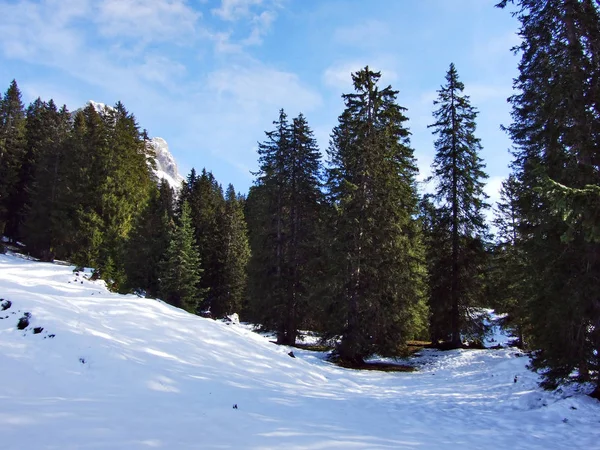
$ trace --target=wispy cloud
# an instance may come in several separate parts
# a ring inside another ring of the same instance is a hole
[[[194,36],[196,32],[201,14],[192,8],[183,0],[105,0],[98,3],[95,18],[100,34],[112,37],[129,37],[142,40],[147,43],[176,40],[182,42]]]
[[[219,8],[212,9],[212,13],[224,20],[233,21],[252,15],[252,10],[254,7],[263,5],[263,0],[221,0],[221,4]]]
[[[220,7],[211,9],[213,15],[232,25],[237,25],[242,24],[246,30],[246,36],[242,37],[232,31],[215,33],[212,37],[216,44],[216,50],[219,52],[230,53],[239,53],[246,47],[260,45],[270,29],[277,16],[277,11],[281,8],[282,4],[281,0],[221,0]]]
[[[322,78],[326,86],[333,88],[340,92],[346,92],[352,88],[352,79],[351,74],[356,72],[368,65],[371,70],[381,71],[382,75],[380,82],[381,86],[393,83],[397,80],[398,76],[394,68],[395,64],[392,58],[373,57],[370,61],[368,57],[363,57],[365,58],[336,63],[325,69]]]

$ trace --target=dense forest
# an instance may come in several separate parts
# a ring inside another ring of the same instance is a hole
[[[518,53],[522,56],[512,98],[512,123],[504,125],[513,142],[512,174],[503,182],[500,201],[494,208],[494,236],[486,220],[485,169],[476,127],[477,115],[454,64],[450,64],[432,108],[431,130],[436,153],[432,168],[433,193],[421,196],[416,183],[417,168],[407,123],[410,112],[402,106],[398,90],[379,84],[380,74],[368,66],[352,75],[354,91],[343,95],[344,104],[327,149],[319,149],[306,116],[291,118],[281,109],[259,146],[259,169],[249,193],[241,195],[230,184],[225,190],[208,169],[192,170],[177,191],[153,175],[154,157],[148,135],[122,103],[98,111],[92,104],[74,112],[39,98],[25,108],[15,80],[0,98],[0,232],[8,242],[21,244],[24,252],[43,261],[64,260],[94,268],[113,290],[160,298],[192,313],[219,318],[235,313],[276,333],[278,343],[295,345],[301,330],[312,330],[337,343],[333,357],[348,365],[360,365],[371,355],[403,356],[410,340],[428,340],[444,349],[477,345],[485,332],[479,307],[492,307],[507,314],[505,321],[519,339],[514,343],[528,350],[548,389],[571,380],[596,383],[595,397],[600,397],[600,155],[600,5],[592,0],[502,0],[497,7],[513,3],[520,23]]]

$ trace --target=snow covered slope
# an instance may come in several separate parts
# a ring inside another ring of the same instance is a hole
[[[13,303],[0,314],[0,426],[1,449],[393,449],[413,448],[428,449],[525,449],[598,448],[599,403],[583,395],[566,396],[543,392],[536,387],[536,377],[525,369],[527,358],[515,356],[515,349],[478,351],[424,352],[421,371],[413,373],[359,372],[332,366],[316,354],[294,349],[297,358],[289,358],[286,347],[278,347],[245,328],[190,315],[158,301],[108,293],[102,281],[89,281],[83,273],[74,273],[72,267],[35,262],[0,254],[0,297]],[[18,331],[17,322],[26,312],[31,314],[30,326]],[[44,327],[37,335],[35,327]]]

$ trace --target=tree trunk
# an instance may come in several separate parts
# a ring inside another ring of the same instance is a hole
[[[452,171],[452,197],[452,272],[451,295],[452,306],[451,315],[451,341],[454,346],[460,347],[462,343],[460,333],[460,317],[458,293],[459,285],[459,241],[458,206],[458,182],[456,124],[456,111],[454,101],[454,87],[451,83],[452,95],[451,105],[452,115],[452,162],[453,166]]]

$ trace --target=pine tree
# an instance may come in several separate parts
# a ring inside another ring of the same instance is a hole
[[[65,145],[70,128],[70,115],[65,106],[59,110],[51,99],[38,113],[40,115],[38,124],[31,124],[29,116],[27,122],[27,147],[28,161],[23,166],[21,181],[25,194],[21,198],[22,202],[19,206],[23,211],[23,227],[17,221],[15,229],[22,229],[21,234],[29,253],[46,261],[54,260],[57,250],[60,256],[66,253],[63,248],[64,238],[63,226],[69,205],[65,203],[65,196],[69,196],[65,190],[64,153]],[[32,170],[31,174],[26,171]]]
[[[289,179],[285,162],[285,156],[289,148],[289,123],[284,111],[280,110],[278,121],[273,122],[275,129],[265,133],[268,139],[258,147],[260,169],[255,185],[250,190],[248,201],[248,221],[250,232],[251,258],[249,268],[250,316],[267,328],[277,331],[282,340],[285,334],[281,330],[285,304],[284,261],[285,234],[284,225],[285,210],[284,205],[287,193],[285,181]]]
[[[24,155],[25,139],[25,126],[26,120],[24,107],[21,100],[21,93],[14,79],[0,101],[0,236],[4,235],[6,224],[14,212],[10,200],[14,196]]]
[[[172,233],[172,228],[174,217],[174,191],[167,182],[162,180],[156,188],[152,189],[150,199],[144,211],[139,216],[126,244],[125,261],[125,269],[127,280],[127,288],[135,290],[142,289],[148,297],[155,297],[159,295],[160,286],[159,285],[160,269],[165,257]]]
[[[12,212],[6,225],[5,233],[13,239],[22,242],[23,238],[22,234],[24,221],[27,214],[31,191],[41,148],[47,140],[47,134],[49,127],[46,119],[50,116],[47,113],[47,104],[38,97],[35,101],[28,106],[26,114],[24,151],[16,184],[13,194],[9,199],[9,208]]]
[[[101,116],[91,104],[75,114],[73,130],[67,143],[68,179],[68,187],[71,193],[70,203],[73,210],[70,215],[70,219],[67,225],[71,232],[72,238],[68,244],[70,259],[77,265],[97,268],[101,266],[101,259],[100,254],[104,238],[104,230],[102,218],[99,213],[100,209],[100,195],[99,188],[108,176],[106,158],[108,144],[106,126]]]
[[[78,264],[99,267],[103,278],[110,281],[114,289],[125,285],[125,246],[129,234],[138,216],[144,209],[153,185],[150,170],[153,156],[135,119],[119,101],[115,106],[98,113],[93,106],[89,105],[76,115],[72,136],[68,143],[67,158],[78,162],[77,166],[71,163],[69,171],[76,182],[72,196],[77,209],[74,215],[75,236],[72,242],[72,259]]]
[[[124,282],[124,246],[136,218],[143,210],[149,197],[153,184],[148,163],[153,157],[134,116],[128,112],[122,103],[118,102],[115,107],[103,116],[107,133],[106,137],[108,144],[103,155],[106,159],[99,161],[106,176],[98,182],[98,207],[97,211],[103,222],[103,243],[100,255],[100,267],[103,271],[103,279],[112,280],[115,288]],[[108,271],[104,264],[110,259],[115,269]]]
[[[247,284],[247,266],[250,254],[246,224],[242,204],[233,187],[230,183],[227,189],[225,197],[225,209],[222,221],[222,233],[224,262],[222,282],[223,299],[220,306],[223,315],[241,311]]]
[[[386,355],[397,355],[402,351],[407,340],[415,335],[426,311],[424,304],[424,272],[422,243],[415,217],[418,203],[415,181],[417,170],[412,150],[409,146],[409,131],[403,126],[407,119],[404,115],[405,110],[396,103],[397,92],[389,86],[380,90],[377,85],[380,75],[367,67],[352,75],[355,93],[343,95],[346,106],[332,135],[329,151],[328,190],[336,212],[331,263],[339,274],[333,281],[333,289],[343,316],[341,323],[342,341],[338,348],[339,358],[349,364],[361,364],[365,358],[375,352]]]
[[[185,201],[181,207],[181,215],[177,226],[174,231],[165,255],[165,259],[161,266],[160,291],[165,301],[172,305],[186,310],[191,313],[196,313],[198,307],[203,299],[204,291],[199,287],[202,270],[200,256],[196,247],[189,205]]]
[[[318,232],[321,218],[322,196],[320,189],[320,155],[316,142],[305,118],[302,113],[289,124],[285,112],[281,109],[275,130],[267,133],[267,141],[259,145],[260,165],[259,177],[252,193],[253,218],[248,222],[253,226],[251,272],[251,300],[255,309],[260,312],[258,319],[263,324],[276,330],[279,343],[291,345],[295,344],[299,327],[311,321],[309,306],[313,300],[317,278],[315,262],[319,256]]]
[[[441,272],[450,273],[449,284],[433,291],[430,300],[430,310],[433,317],[431,335],[434,340],[442,339],[457,347],[463,344],[461,335],[466,331],[469,307],[478,303],[483,293],[479,282],[484,254],[484,241],[487,231],[483,211],[486,206],[483,180],[488,177],[483,171],[484,165],[478,153],[481,149],[480,140],[474,136],[477,112],[471,105],[469,97],[463,94],[464,84],[459,80],[455,65],[451,64],[446,76],[446,83],[438,92],[438,98],[433,104],[440,107],[433,113],[436,122],[429,126],[434,129],[436,154],[433,164],[433,178],[437,183],[435,199],[438,205],[441,223],[449,227],[449,235],[439,237],[451,239],[450,244],[446,242],[432,242],[436,248],[450,248],[450,254],[432,276],[437,279]],[[448,315],[447,319],[441,320],[439,316]]]
[[[599,4],[590,0],[515,0],[516,15],[522,24],[519,33],[523,42],[515,49],[521,53],[520,74],[513,85],[518,92],[511,97],[513,123],[507,129],[515,145],[513,169],[520,187],[517,205],[518,214],[522,221],[520,246],[525,255],[531,277],[526,301],[530,330],[530,345],[535,351],[533,361],[534,367],[542,369],[546,387],[554,387],[560,382],[570,380],[573,372],[580,381],[593,380],[597,386],[595,395],[600,397],[600,363],[598,353],[600,346],[600,304],[597,291],[597,281],[600,276],[600,243],[591,239],[586,219],[598,214],[592,210],[578,216],[565,215],[563,193],[597,189],[600,184],[600,161],[598,149],[600,138],[600,103],[599,98],[600,62]],[[504,0],[497,5],[504,8],[510,1]],[[593,202],[587,206],[594,208]]]
[[[531,285],[528,263],[522,247],[522,238],[521,234],[522,222],[518,209],[519,185],[515,177],[512,173],[502,184],[500,200],[496,203],[494,225],[496,230],[496,240],[491,265],[491,275],[492,285],[490,290],[492,294],[492,301],[497,312],[508,314],[503,324],[508,328],[512,328],[516,334],[520,346],[526,346],[527,320],[526,300],[530,295],[527,291]]]
[[[221,317],[226,313],[226,293],[223,284],[223,275],[225,260],[222,223],[220,222],[224,214],[225,202],[221,185],[217,181],[212,173],[204,169],[198,177],[193,169],[188,179],[191,185],[185,189],[185,193],[179,200],[181,205],[183,200],[189,203],[192,222],[195,232],[195,239],[202,258],[204,272],[201,279],[200,286],[205,290],[206,294],[202,309],[211,311],[212,316]]]

